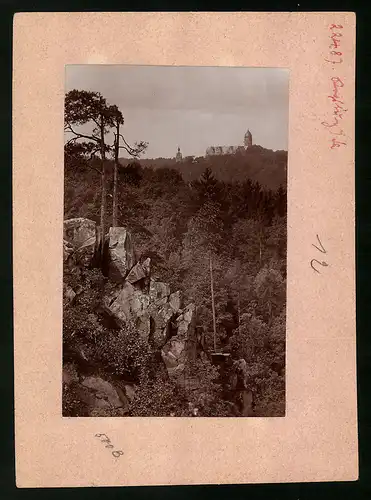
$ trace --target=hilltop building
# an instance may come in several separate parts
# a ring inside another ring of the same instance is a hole
[[[228,154],[233,154],[237,152],[242,152],[251,147],[252,145],[252,135],[249,129],[244,136],[243,145],[235,146],[211,146],[206,149],[206,156],[210,156]]]
[[[178,146],[178,150],[176,156],[176,162],[181,162],[182,160],[182,155],[180,151],[180,149]]]

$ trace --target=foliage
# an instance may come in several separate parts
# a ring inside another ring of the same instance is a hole
[[[143,339],[136,330],[133,325],[128,324],[126,327],[119,330],[106,331],[105,334],[100,336],[97,342],[95,355],[106,367],[112,370],[114,374],[120,376],[124,374],[135,382],[139,382],[144,373],[149,370],[149,365],[152,360],[152,353],[147,342]]]
[[[185,383],[184,390],[188,404],[188,408],[193,408],[197,409],[197,416],[227,416],[230,408],[228,404],[222,400],[222,388],[219,382],[219,370],[207,359],[199,359],[188,362],[185,371],[184,377]]]
[[[148,377],[143,377],[136,391],[134,400],[130,404],[130,412],[131,416],[159,417],[174,415],[172,416],[181,416],[184,410],[185,403],[180,396],[179,391],[175,385],[167,380],[162,380],[159,376],[152,379]]]
[[[62,401],[62,415],[65,417],[83,417],[88,416],[88,408],[86,404],[82,402],[79,394],[76,387],[78,384],[74,383],[70,385],[64,384],[63,383]]]
[[[105,290],[107,290],[107,281],[97,269],[69,268],[65,265],[64,274],[64,281],[67,286],[72,286],[78,292],[75,298],[73,308],[66,304],[64,305],[63,316],[63,339],[65,344],[73,345],[81,339],[87,339],[95,342],[104,329],[98,317],[94,312],[100,305]]]
[[[247,313],[242,315],[241,319],[241,323],[239,327],[229,339],[229,349],[234,358],[238,359],[242,358],[249,362],[251,361],[257,349],[263,347],[268,334],[268,329],[266,324],[262,320]]]
[[[270,324],[274,316],[280,313],[285,299],[285,283],[279,271],[272,268],[265,267],[260,270],[255,279],[255,292],[260,304],[262,312],[266,308],[266,312],[263,314],[269,324]]]

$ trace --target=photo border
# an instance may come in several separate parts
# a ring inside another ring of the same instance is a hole
[[[288,258],[290,258],[290,241],[292,249],[291,274],[299,285],[303,284],[300,279],[304,275],[306,279],[305,288],[299,288],[303,302],[312,304],[321,321],[310,316],[309,324],[307,310],[299,309],[303,316],[296,319],[295,328],[299,328],[299,332],[310,325],[315,333],[314,337],[306,339],[306,348],[302,351],[295,351],[304,365],[304,373],[307,386],[312,381],[326,381],[324,392],[318,401],[318,394],[309,393],[308,387],[301,387],[301,395],[296,392],[299,388],[296,383],[291,388],[290,411],[297,410],[298,400],[291,397],[309,397],[312,407],[307,410],[320,409],[321,421],[312,422],[308,429],[308,422],[299,421],[304,425],[299,429],[313,432],[306,441],[297,440],[294,447],[288,450],[287,463],[274,463],[274,469],[267,467],[273,457],[278,461],[283,459],[283,453],[278,451],[281,446],[287,446],[287,430],[277,441],[277,433],[269,434],[270,439],[268,447],[266,422],[262,422],[259,431],[253,429],[255,437],[259,433],[259,447],[252,450],[245,450],[240,446],[241,433],[229,428],[227,434],[236,438],[229,441],[236,447],[228,452],[228,459],[221,462],[213,460],[214,469],[200,468],[199,456],[194,456],[196,450],[200,448],[200,441],[193,441],[192,460],[185,463],[192,466],[192,470],[187,471],[184,463],[172,471],[172,476],[167,476],[158,483],[152,481],[148,484],[194,484],[194,474],[198,475],[201,469],[203,475],[202,482],[250,482],[280,482],[340,480],[356,480],[358,471],[355,378],[355,317],[352,312],[354,301],[354,223],[354,183],[352,174],[354,147],[354,34],[354,16],[350,13],[336,13],[337,19],[350,19],[351,42],[346,47],[351,60],[346,67],[348,81],[353,83],[347,90],[347,95],[350,111],[346,124],[351,146],[346,154],[330,159],[326,150],[326,140],[320,126],[311,122],[322,115],[317,102],[308,100],[315,108],[310,117],[302,115],[308,104],[307,90],[312,98],[323,94],[322,109],[326,102],[326,79],[319,81],[316,89],[311,89],[306,80],[312,78],[307,72],[298,96],[299,90],[295,84],[290,105],[290,117],[295,118],[294,123],[290,122],[290,137],[294,142],[289,143],[289,207],[293,208],[293,214],[289,217],[291,233],[295,230],[296,243],[300,242],[301,254],[289,234]],[[56,41],[55,14],[31,15],[34,20],[36,15],[40,24],[41,19],[47,17],[49,22],[45,30],[45,25],[35,32],[35,27],[28,23],[30,15],[21,15],[15,17],[15,42],[20,43],[25,55],[26,46],[39,41],[40,35],[44,42],[32,52],[31,61],[22,57],[22,50],[17,49],[15,53],[14,120],[15,133],[14,150],[14,175],[13,180],[15,209],[14,216],[15,308],[15,377],[16,415],[18,486],[65,486],[66,474],[64,467],[66,462],[64,457],[71,456],[76,459],[72,463],[70,458],[68,463],[75,466],[74,475],[69,477],[71,485],[82,486],[89,483],[83,473],[93,474],[99,484],[106,485],[117,484],[118,476],[112,473],[109,464],[102,456],[100,470],[105,472],[107,476],[101,477],[93,461],[88,460],[89,468],[78,459],[79,454],[78,449],[89,450],[89,457],[97,454],[93,444],[81,439],[82,429],[76,428],[73,443],[67,442],[60,443],[64,438],[58,434],[53,403],[53,394],[55,395],[55,381],[48,368],[55,365],[51,360],[55,359],[55,342],[59,338],[53,335],[54,343],[44,335],[52,326],[51,315],[57,318],[60,313],[57,296],[50,294],[60,275],[60,267],[54,265],[58,252],[58,237],[61,233],[61,221],[56,217],[47,217],[51,214],[44,210],[51,207],[52,214],[58,213],[58,201],[50,195],[45,198],[39,195],[50,193],[50,185],[57,185],[56,191],[60,194],[60,167],[59,162],[64,153],[57,148],[58,139],[52,131],[56,122],[60,124],[60,108],[52,96],[56,96],[60,106],[61,96],[58,87],[58,77],[48,75],[48,84],[52,79],[52,85],[46,89],[45,81],[40,89],[34,88],[41,83],[40,74],[27,89],[22,85],[20,76],[26,76],[25,70],[30,68],[29,63],[35,71],[36,60],[43,70],[44,77],[50,57],[50,46],[54,51],[65,50],[65,46],[58,47]],[[332,14],[245,14],[220,14],[213,18],[213,28],[217,27],[221,28],[220,19],[223,18],[223,27],[228,26],[227,16],[233,16],[234,27],[238,25],[242,29],[244,20],[259,30],[253,34],[258,34],[257,40],[251,38],[251,32],[247,41],[251,40],[250,46],[262,41],[261,24],[268,19],[276,26],[271,38],[279,41],[280,37],[279,17],[285,18],[286,28],[289,37],[299,37],[303,30],[310,38],[310,33],[316,32],[315,43],[324,43],[326,37],[322,33],[318,34],[314,28],[328,23]],[[330,239],[340,232],[344,236],[341,248],[336,247],[334,240],[330,246],[333,250],[336,273],[332,272],[332,266],[329,270],[330,277],[327,282],[322,281],[319,289],[311,277],[303,271],[301,266],[308,262],[309,252],[317,227],[313,220],[331,235]],[[56,471],[54,462],[47,464],[43,453],[45,442],[33,443],[26,427],[26,416],[28,427],[36,422],[45,424],[46,435],[59,436],[59,440],[54,441],[56,454],[62,461]],[[239,48],[245,41],[244,34],[240,31],[241,38],[227,30],[229,34],[229,45],[227,50],[220,39],[215,43],[223,48],[217,59],[212,53],[213,58],[224,65],[226,59],[237,58],[245,65],[251,65],[247,59],[258,52],[256,44],[248,57],[244,55]],[[185,16],[192,19],[190,32],[196,25],[199,38],[205,40],[206,36],[205,26],[200,19],[212,14],[202,14],[195,19],[194,14],[181,14],[183,18],[181,24],[179,17],[172,27],[175,47],[179,41],[185,42],[190,33],[182,29]],[[26,243],[32,233],[45,234],[45,229],[49,229],[48,240],[51,245],[51,253],[40,260],[40,247],[36,246],[25,258]],[[316,154],[321,160],[323,183],[319,186],[315,169],[305,171],[307,156],[303,162],[297,161],[302,151],[308,153],[308,141],[311,146],[315,145],[315,154],[311,154],[308,158],[316,164]],[[31,153],[29,161],[37,158],[43,160],[35,163],[38,174],[45,172],[44,168],[49,162],[50,158],[54,158],[53,164],[57,164],[55,171],[49,171],[43,176],[26,172],[21,160],[25,153],[25,147]],[[32,275],[42,279],[33,284],[41,303],[48,306],[49,313],[44,318],[40,314],[39,304],[23,293],[31,285],[30,279]],[[50,141],[47,145],[48,154],[34,142],[35,134],[28,126],[33,121],[37,117],[38,125]],[[161,24],[161,14],[155,16],[151,13],[149,36],[146,40],[147,48],[142,47],[142,57],[151,46],[151,36],[158,36],[158,29]],[[168,458],[178,456],[179,438],[173,440],[164,452],[163,462],[160,462],[160,469],[156,469],[160,474]],[[304,179],[302,173],[295,172],[300,178],[300,185],[305,184],[306,192],[301,192],[298,200],[298,179],[290,175],[290,166],[293,162],[292,155],[305,173]],[[253,456],[258,468],[247,471],[239,469],[234,471],[230,468],[239,466],[241,458],[236,461],[236,450],[246,461]],[[303,364],[299,365],[290,353],[291,364],[289,380],[293,374],[301,380]],[[185,422],[181,430],[189,437],[194,435],[196,423],[192,422]],[[135,476],[134,463],[130,465],[131,480],[127,483],[125,478],[123,484],[139,484],[133,477],[143,478],[143,467],[139,476]],[[164,52],[167,43],[166,38],[160,38],[160,52],[155,52],[155,57],[164,57]],[[42,363],[25,362],[31,349]],[[314,444],[317,448],[311,448],[311,452],[316,454],[308,461],[300,462]],[[334,404],[336,400],[336,410],[341,406],[342,411],[335,415],[330,411],[329,403]],[[32,215],[36,212],[46,214],[46,220],[32,219]],[[85,36],[91,34],[91,27],[86,21],[82,32]],[[337,446],[324,449],[329,443],[326,439],[330,434]],[[202,435],[211,434],[210,427],[196,430]],[[198,58],[203,57],[205,46],[200,41]],[[330,209],[330,214],[320,220],[322,208]],[[88,18],[90,23],[94,15],[78,14],[74,18]],[[327,336],[321,336],[317,332],[325,323]],[[334,287],[338,294],[334,300],[328,300],[329,292],[333,292]],[[294,463],[290,458],[294,450],[301,450]],[[110,426],[113,433],[121,434],[113,421]],[[313,207],[312,203],[314,186],[318,207]],[[47,278],[40,276],[40,268],[48,269]],[[307,219],[308,211],[298,213],[297,208],[309,208],[309,214],[312,218]],[[298,224],[304,220],[306,232],[300,232]],[[346,324],[346,334],[338,338],[337,334]],[[343,391],[347,391],[348,397],[345,401],[344,394],[339,392],[339,379]],[[40,107],[44,101],[43,114],[46,122],[41,121]],[[294,203],[290,197],[290,187],[296,195]],[[267,47],[260,43],[259,48],[273,48],[269,39]],[[179,14],[167,14],[167,29],[169,26],[169,16],[173,18]],[[338,358],[334,361],[329,354],[335,351]],[[49,377],[47,386],[42,378],[46,373]],[[296,73],[301,62],[296,60],[294,69]],[[313,349],[320,358],[313,361]],[[271,454],[270,459],[263,455],[262,450]],[[295,343],[295,338],[291,337],[290,350]],[[37,331],[41,337],[32,337],[32,333]],[[147,467],[145,471],[153,475],[154,471]],[[69,29],[76,27],[73,20],[69,25]],[[340,200],[339,185],[344,189]],[[342,218],[333,216],[341,211]],[[278,56],[273,50],[268,56]],[[326,168],[338,177],[330,176]],[[298,103],[305,94],[305,102]],[[122,438],[130,440],[130,433]],[[293,156],[294,143],[298,146]],[[103,55],[95,53],[93,48],[93,57]],[[286,58],[290,51],[280,55]],[[267,53],[260,56],[266,61]],[[88,41],[90,57],[92,47]],[[49,102],[49,109],[45,108],[45,102]],[[318,446],[319,442],[323,445],[320,452]],[[60,14],[59,21],[67,14]],[[64,34],[64,39],[69,36],[66,30]],[[135,14],[139,22],[141,14]],[[45,50],[45,38],[49,40]],[[344,205],[344,199],[352,202]],[[25,269],[29,269],[29,274],[25,276]],[[323,441],[311,441],[315,437]],[[314,370],[310,363],[316,362]],[[291,52],[298,47],[292,45]],[[205,441],[201,441],[201,445],[206,447]],[[162,429],[153,424],[157,431]],[[81,51],[82,44],[76,44]],[[44,58],[40,64],[40,54]],[[296,119],[301,115],[301,123]],[[37,396],[33,393],[38,387]],[[334,160],[337,168],[333,170]],[[26,22],[17,27],[17,23]],[[216,424],[216,431],[221,431]],[[22,177],[19,173],[22,166]],[[166,52],[165,59],[170,56]],[[347,377],[341,375],[345,371]],[[190,25],[185,22],[188,30]],[[267,16],[263,21],[261,16]],[[308,59],[312,53],[307,53]],[[122,16],[118,24],[122,23]],[[23,254],[23,261],[19,260]],[[312,461],[316,455],[316,462]],[[141,468],[145,465],[142,461]],[[184,446],[179,447],[184,450]]]

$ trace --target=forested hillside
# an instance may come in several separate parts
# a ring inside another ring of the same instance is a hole
[[[179,172],[186,182],[197,180],[207,167],[211,169],[216,179],[228,183],[243,182],[248,179],[258,182],[264,187],[270,189],[277,189],[286,183],[287,151],[275,151],[269,150],[257,145],[253,146],[243,151],[230,155],[225,155],[209,157],[198,157],[186,156],[182,162],[177,163],[173,158],[141,159],[141,166],[155,168],[171,168]],[[125,166],[132,160],[120,158],[121,164]]]
[[[201,415],[239,415],[239,407],[228,393],[228,384],[220,381],[220,372],[211,364],[213,351],[230,354],[231,363],[245,361],[245,383],[254,396],[254,414],[264,416],[280,416],[284,414],[285,402],[285,322],[286,285],[286,185],[284,181],[276,190],[270,190],[249,178],[248,172],[239,171],[239,182],[218,180],[212,170],[227,178],[227,159],[215,157],[201,161],[209,166],[202,170],[199,163],[193,164],[200,168],[198,178],[191,181],[174,168],[146,168],[134,160],[118,171],[118,226],[127,228],[131,232],[138,259],[141,263],[150,256],[153,277],[169,284],[172,291],[180,291],[184,305],[191,302],[197,305],[197,348],[203,364],[197,368],[198,376],[206,369],[203,379],[206,386],[198,390],[195,403],[194,392],[183,395],[183,400],[174,395],[176,390],[160,381],[150,389],[144,384],[138,392],[130,414],[137,415],[186,415],[186,405],[193,401]],[[65,219],[82,217],[99,222],[100,206],[100,174],[92,162],[65,159]],[[117,349],[128,349],[127,344],[121,344],[107,334],[104,348],[99,354],[101,365],[107,362],[107,370],[113,364],[106,360],[111,356],[117,358]],[[76,327],[75,322],[84,322],[94,310],[85,305],[74,311],[75,316],[71,319],[71,310],[66,316],[65,331]],[[216,343],[214,346],[212,305],[210,290],[210,256],[212,256],[216,327]],[[111,193],[113,164],[107,161],[106,172],[108,181],[107,192]],[[98,336],[103,323],[98,314],[91,325]],[[108,193],[107,212],[108,225],[112,217],[112,197]],[[125,364],[128,374],[133,369],[125,357]],[[96,291],[89,291],[86,300],[91,300]],[[280,177],[286,170],[282,159]],[[97,284],[106,278],[93,277]],[[190,177],[196,177],[196,166]],[[159,404],[164,399],[173,403]],[[210,391],[214,395],[205,400]],[[122,366],[116,374],[122,374]]]

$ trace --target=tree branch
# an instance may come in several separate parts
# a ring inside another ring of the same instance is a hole
[[[122,134],[119,134],[119,137],[123,140],[125,145],[126,145],[126,147],[132,150],[134,149],[132,148],[131,147],[126,141]]]
[[[97,137],[93,135],[90,136],[78,133],[74,130],[73,130],[71,125],[69,124],[67,124],[64,129],[66,133],[68,131],[72,133],[76,136],[75,139],[82,138],[88,139],[92,140],[96,142],[100,142],[100,139]]]
[[[94,118],[91,118],[98,127],[99,129],[101,127],[100,123]]]
[[[127,151],[128,153],[129,154],[134,157],[138,157],[140,153],[141,152],[135,152],[135,150],[130,150],[125,146],[119,146],[119,149],[123,149]]]
[[[138,157],[146,148],[148,144],[143,143],[137,147],[133,148],[129,145],[121,133],[119,136],[123,141],[125,145],[126,146],[122,146],[118,145],[119,149],[123,149],[127,151],[130,155],[134,157]]]
[[[91,152],[90,156],[88,161],[91,161],[92,160],[94,155],[99,151],[99,148],[97,148]],[[99,172],[101,175],[101,172],[97,169],[95,169],[96,168],[89,166],[91,165],[88,165],[89,167],[94,169]]]
[[[79,138],[78,137],[74,137],[70,139],[70,141],[69,139],[65,145],[66,146],[75,141]]]

